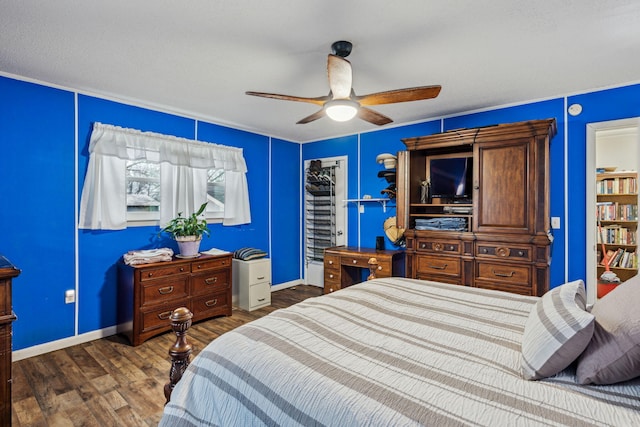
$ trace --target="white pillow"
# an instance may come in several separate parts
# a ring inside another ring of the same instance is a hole
[[[569,366],[586,348],[594,332],[594,316],[586,311],[586,292],[583,280],[578,280],[564,284],[549,291],[535,304],[530,313],[525,326],[522,343],[522,374],[525,379],[532,380],[544,378],[554,375]]]

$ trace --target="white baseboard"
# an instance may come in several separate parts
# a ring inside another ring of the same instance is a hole
[[[117,334],[123,328],[119,325],[117,325],[71,337],[65,338],[18,350],[12,352],[12,360],[17,361],[36,356],[68,347],[88,342]],[[306,284],[302,279],[292,281],[282,283],[271,287],[271,292]]]
[[[83,334],[41,344],[12,352],[12,360],[17,361],[72,346],[84,343],[114,335],[117,333],[118,327],[116,326],[112,326],[100,330],[88,332]]]

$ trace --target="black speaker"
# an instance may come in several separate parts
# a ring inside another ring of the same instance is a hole
[[[384,236],[377,236],[376,239],[376,250],[384,250],[385,248],[385,241]]]

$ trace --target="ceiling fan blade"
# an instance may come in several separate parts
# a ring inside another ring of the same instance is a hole
[[[318,105],[323,105],[326,101],[331,99],[329,96],[325,96],[312,98],[292,96],[279,94],[258,92],[251,91],[247,91],[246,94],[254,96],[270,98],[284,100],[293,101],[310,103]]]
[[[325,116],[325,111],[326,110],[322,109],[298,121],[296,124],[305,124],[319,119]]]
[[[435,85],[433,86],[426,86],[393,90],[354,97],[353,100],[357,101],[362,105],[378,105],[414,101],[435,98],[440,93],[441,87],[440,85]]]
[[[349,99],[352,89],[352,70],[351,63],[347,60],[334,54],[328,54],[328,63],[327,68],[329,84],[333,98],[334,99]]]
[[[393,122],[392,119],[382,114],[368,108],[361,106],[358,111],[358,117],[361,119],[376,125],[381,126]]]

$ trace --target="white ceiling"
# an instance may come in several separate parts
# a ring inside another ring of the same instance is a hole
[[[324,118],[303,126],[294,123],[319,109],[316,105],[246,96],[248,90],[312,97],[329,94],[325,67],[331,44],[338,39],[352,41],[353,87],[358,95],[406,87],[439,84],[444,88],[436,99],[372,107],[395,120],[387,127],[484,108],[565,95],[640,81],[640,1],[636,0],[417,0],[405,1],[375,0],[188,0],[109,0],[0,0],[0,72],[168,111],[294,141],[303,142],[373,130],[378,127],[357,119],[343,124]]]

